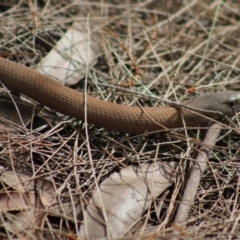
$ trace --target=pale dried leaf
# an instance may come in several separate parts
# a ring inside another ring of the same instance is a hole
[[[94,191],[93,196],[84,214],[84,225],[81,226],[79,234],[80,237],[87,237],[93,239],[97,239],[106,237],[110,235],[113,238],[121,237],[131,230],[131,228],[140,218],[146,209],[148,209],[152,201],[163,192],[172,184],[174,176],[174,172],[170,165],[163,166],[163,164],[153,163],[155,164],[143,164],[139,167],[132,166],[122,169],[120,173],[115,173],[101,183],[99,187],[100,191],[100,197],[97,190]],[[104,219],[104,215],[102,209],[104,209],[108,219]]]
[[[54,187],[50,181],[40,178],[36,178],[27,173],[18,171],[4,170],[6,171],[1,172],[0,177],[0,181],[9,187],[14,189],[17,191],[21,192],[34,191],[35,187],[36,187],[46,194],[49,195],[49,199],[55,192],[55,191]]]
[[[44,206],[50,206],[50,211],[55,214],[65,215],[73,218],[73,212],[74,210],[76,215],[80,215],[81,210],[78,198],[72,198],[73,203],[67,198],[62,198],[64,197],[59,198],[55,196],[56,191],[52,183],[45,179],[37,178],[35,182],[35,178],[29,174],[24,172],[8,170],[4,170],[0,175],[0,180],[1,184],[5,186],[5,188],[10,188],[15,190],[19,192],[23,192],[34,191],[35,188],[41,190],[42,194],[40,194],[40,197]],[[44,196],[47,200],[41,198]]]
[[[36,205],[36,201],[35,194],[34,192],[24,192],[26,193],[21,192],[21,193],[14,191],[10,191],[5,193],[0,193],[0,212],[14,211],[18,211],[27,210]],[[45,206],[49,204],[49,200],[47,196],[43,194],[42,193],[39,197],[40,200],[42,205]]]
[[[86,67],[91,68],[97,62],[97,58],[100,54],[99,39],[100,41],[101,34],[95,32],[90,34],[89,33],[87,27],[87,23],[80,24],[74,23],[72,27],[65,34],[47,56],[44,58],[36,69],[36,70],[57,80],[68,85],[73,85],[85,77],[86,73]]]
[[[44,217],[46,214],[44,204],[42,201],[43,199],[43,195],[40,196],[34,192],[24,193],[15,193],[11,192],[6,195],[1,197],[1,203],[4,202],[3,199],[8,202],[8,207],[12,203],[19,203],[22,208],[20,209],[14,209],[21,211],[13,216],[10,214],[5,214],[6,219],[3,224],[4,224],[5,229],[9,232],[13,233],[15,237],[17,237],[20,239],[29,239],[29,235],[33,240],[32,236],[36,237],[33,239],[38,239],[37,236],[39,232],[35,230],[40,228]]]

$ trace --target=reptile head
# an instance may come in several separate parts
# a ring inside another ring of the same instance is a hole
[[[201,111],[204,113],[205,109],[207,112],[203,115],[207,115],[210,117],[217,114],[218,112],[220,115],[227,116],[233,116],[236,112],[240,111],[240,92],[230,91],[222,91],[224,92],[211,93],[207,93],[195,98],[190,100],[185,103],[188,106],[192,107],[197,110]]]

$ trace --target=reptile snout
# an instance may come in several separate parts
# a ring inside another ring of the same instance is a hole
[[[228,104],[234,113],[239,112],[240,110],[240,93],[234,92],[233,91],[233,96],[230,96],[230,99],[228,100]]]

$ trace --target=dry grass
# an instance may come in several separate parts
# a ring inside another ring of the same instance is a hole
[[[4,1],[0,2],[1,26],[0,55],[29,66],[35,66],[69,27],[73,21],[94,24],[99,29],[110,28],[127,47],[136,61],[137,70],[130,71],[133,65],[128,55],[109,32],[103,31],[106,38],[110,39],[114,54],[114,73],[110,71],[103,57],[99,58],[98,64],[90,71],[87,84],[88,94],[105,100],[128,105],[137,105],[139,101],[143,105],[154,106],[163,104],[149,97],[158,96],[175,101],[181,101],[189,98],[191,94],[187,93],[187,89],[194,87],[196,95],[206,92],[239,89],[240,55],[240,17],[239,13],[240,5],[237,1],[167,1],[168,13],[164,1],[148,1],[144,0],[134,1],[75,1],[59,0],[43,1],[32,0]],[[31,173],[35,173],[36,178],[46,178],[55,185],[57,196],[64,196],[70,200],[77,197],[82,207],[88,202],[95,185],[113,173],[128,165],[154,161],[178,161],[183,171],[174,186],[152,206],[152,215],[148,216],[146,228],[141,232],[142,239],[166,239],[171,236],[173,228],[179,232],[180,236],[192,239],[235,239],[240,235],[239,220],[239,173],[238,164],[240,156],[239,150],[240,140],[237,120],[231,120],[224,129],[210,157],[207,170],[204,174],[188,219],[186,228],[171,227],[191,164],[197,154],[200,142],[203,138],[207,128],[193,128],[174,132],[166,131],[154,134],[137,136],[110,131],[92,126],[85,129],[83,124],[70,119],[62,121],[55,117],[54,124],[47,123],[43,129],[23,131],[24,134],[1,134],[1,163]],[[54,216],[46,219],[45,226],[35,230],[39,233],[36,238],[73,239],[78,230],[78,217],[74,214]],[[139,76],[136,83],[129,88],[137,94],[121,91],[113,86],[117,82],[128,83],[137,72]],[[0,237],[10,238],[11,234],[1,228]],[[152,233],[153,229],[158,230],[158,234]],[[78,85],[83,89],[84,81]],[[1,219],[7,219],[3,213]],[[115,75],[117,79],[110,77]],[[139,97],[139,93],[145,98]]]

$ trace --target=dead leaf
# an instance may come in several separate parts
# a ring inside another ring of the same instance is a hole
[[[18,171],[6,170],[0,174],[0,182],[4,183],[5,185],[6,186],[20,192],[23,192],[34,191],[35,187],[36,187],[42,191],[51,198],[55,192],[54,186],[53,186],[51,182],[42,178],[34,177],[27,173]]]
[[[98,239],[106,237],[117,238],[121,237],[128,233],[134,225],[141,217],[145,210],[148,209],[152,201],[153,200],[167,189],[173,183],[174,175],[174,171],[170,164],[164,166],[163,164],[153,163],[155,164],[143,164],[138,167],[132,166],[122,169],[120,173],[115,173],[101,183],[99,187],[99,193],[97,189],[93,192],[93,197],[83,215],[84,217],[84,224],[80,227],[79,237],[82,237],[94,239]]]
[[[42,202],[45,207],[48,207],[52,214],[69,216],[67,217],[71,218],[75,218],[73,213],[75,210],[75,215],[80,215],[81,209],[78,198],[73,198],[71,203],[70,198],[62,197],[58,198],[56,195],[56,190],[51,182],[45,179],[37,177],[34,177],[27,173],[18,171],[6,170],[0,174],[0,182],[5,188],[12,189],[20,193],[25,192],[34,191],[35,188],[40,189],[42,193],[40,196]]]
[[[44,58],[36,69],[38,71],[57,80],[70,86],[75,84],[83,78],[84,78],[86,74],[86,70],[94,66],[97,61],[97,58],[101,53],[99,45],[101,34],[94,32],[89,34],[88,32],[87,23],[79,23],[75,22],[73,25],[65,34],[47,56]],[[90,29],[94,29],[91,26]]]
[[[8,192],[0,193],[0,212],[15,211],[29,210],[32,206],[35,206],[35,193],[33,192],[21,192],[21,193],[14,191],[10,191]],[[48,203],[48,199],[45,195],[41,194],[41,203],[46,206]]]
[[[4,212],[5,220],[3,223],[6,231],[10,232],[19,239],[29,239],[28,236],[33,236],[37,239],[37,235],[39,231],[34,231],[42,226],[41,224],[46,213],[44,205],[46,204],[48,199],[44,198],[44,194],[39,194],[35,192],[20,193],[16,192],[8,192],[6,193],[0,193],[0,206],[1,212]],[[11,210],[18,211],[20,212],[14,215],[6,212]],[[45,203],[44,202],[45,199]]]

